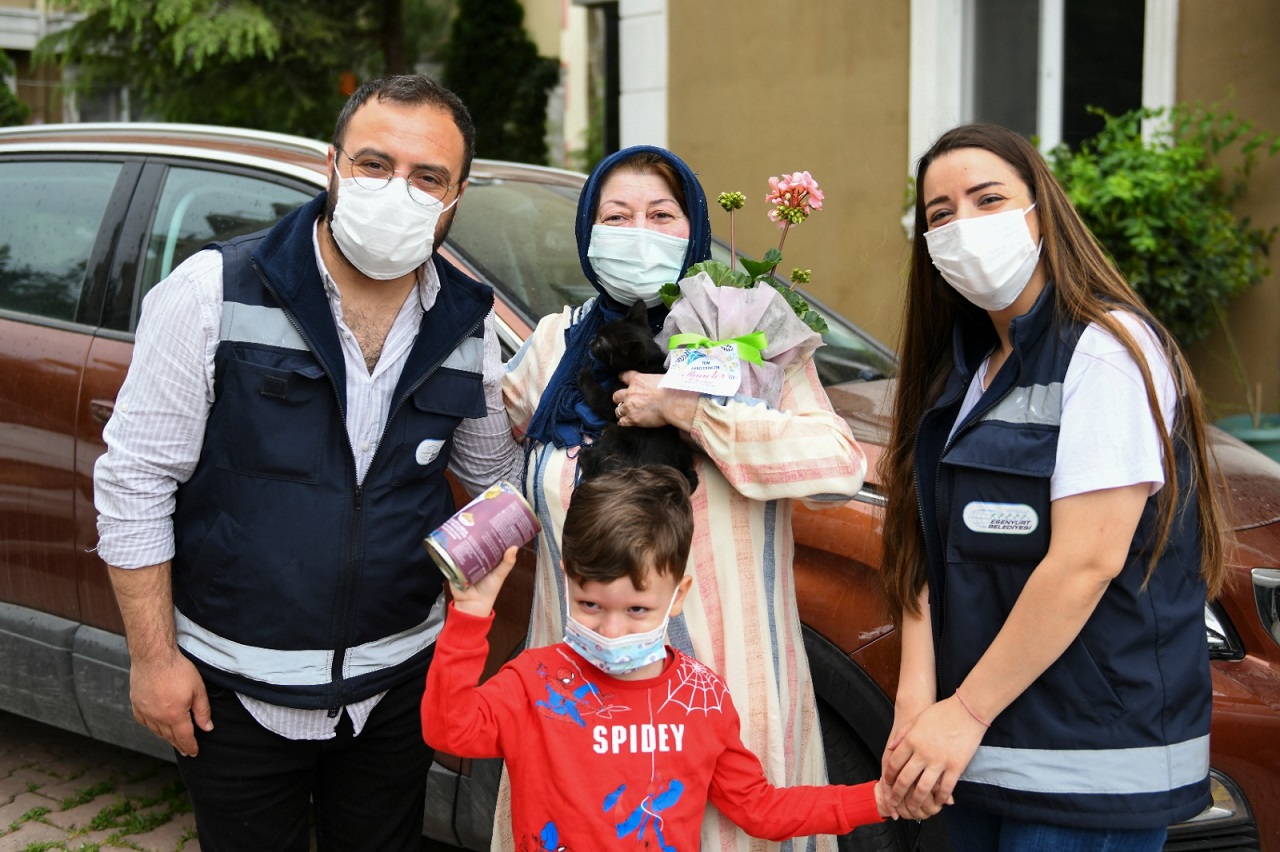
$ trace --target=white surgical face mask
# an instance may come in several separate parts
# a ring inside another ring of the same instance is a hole
[[[353,179],[339,177],[337,200],[331,224],[333,236],[344,256],[364,275],[377,280],[392,280],[410,273],[426,262],[432,253],[436,226],[441,216],[457,202],[457,197],[449,206],[410,186],[404,178],[395,177],[382,189],[371,190],[361,186]]]
[[[1002,310],[1012,304],[1027,286],[1038,262],[1041,248],[1032,239],[1025,217],[1036,206],[956,220],[924,234],[933,264],[952,287],[974,305],[988,311]]]
[[[674,594],[661,623],[649,631],[608,638],[577,621],[570,613],[571,602],[566,588],[566,616],[564,642],[595,667],[612,676],[625,675],[665,658],[665,635],[670,616],[678,591]]]
[[[683,266],[688,247],[688,240],[645,228],[598,225],[592,227],[587,256],[602,288],[619,303],[628,306],[642,300],[649,308],[661,303],[659,291],[663,284],[677,282],[683,273]]]

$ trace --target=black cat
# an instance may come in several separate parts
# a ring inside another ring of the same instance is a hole
[[[663,373],[666,354],[654,340],[649,328],[645,303],[638,301],[622,318],[605,323],[589,345],[593,356],[604,366],[606,375],[602,376],[587,366],[580,371],[578,383],[583,399],[593,412],[607,423],[597,439],[580,450],[578,462],[583,478],[588,479],[599,473],[620,468],[661,464],[669,465],[684,473],[692,489],[696,487],[697,480],[692,447],[685,441],[676,427],[667,425],[656,428],[618,426],[613,393],[622,385],[616,377],[627,370],[654,374]]]

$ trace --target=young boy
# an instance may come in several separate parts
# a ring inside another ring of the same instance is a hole
[[[683,576],[694,526],[687,479],[675,469],[663,466],[603,473],[575,488],[564,524],[562,550],[568,608],[564,643],[525,651],[480,686],[494,599],[514,563],[514,547],[495,571],[465,590],[452,589],[453,601],[428,674],[422,708],[424,738],[433,748],[462,757],[503,757],[511,783],[513,832],[522,849],[604,850],[634,844],[684,852],[698,849],[701,820],[708,800],[750,834],[775,840],[810,834],[842,834],[890,813],[877,782],[846,786],[776,788],[767,782],[758,758],[741,743],[739,719],[722,680],[701,663],[663,644],[667,621],[680,612],[693,578]]]

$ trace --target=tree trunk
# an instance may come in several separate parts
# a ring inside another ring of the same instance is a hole
[[[398,75],[406,72],[405,65],[402,0],[382,0],[382,41],[384,57],[384,70],[387,75]]]

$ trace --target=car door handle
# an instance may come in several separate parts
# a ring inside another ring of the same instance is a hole
[[[91,400],[89,406],[92,416],[100,423],[105,424],[110,418],[114,409],[114,400]]]

